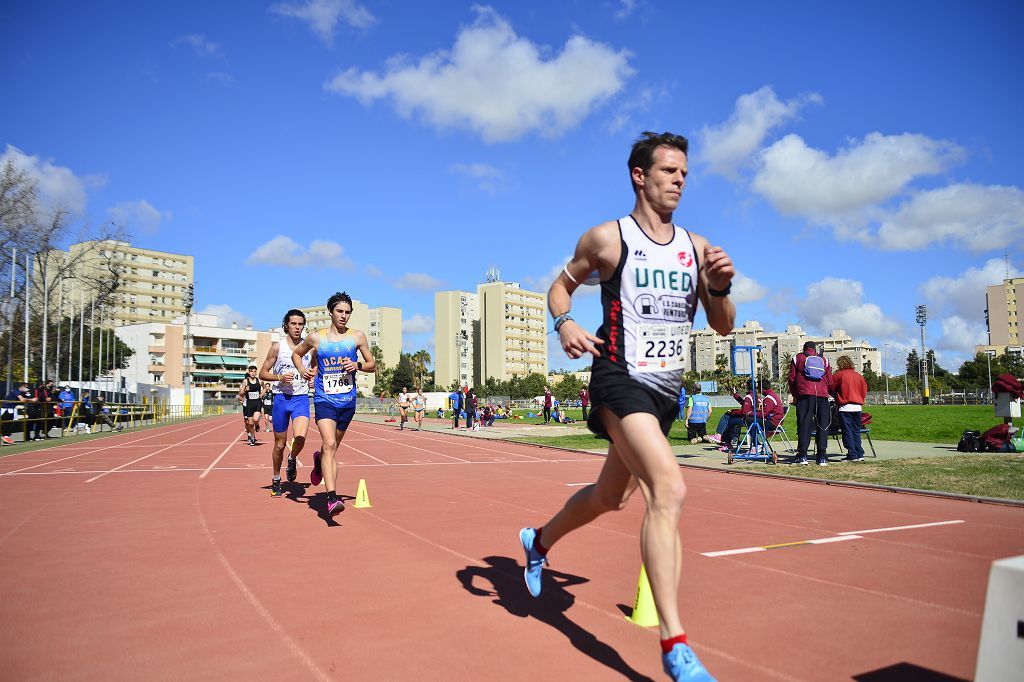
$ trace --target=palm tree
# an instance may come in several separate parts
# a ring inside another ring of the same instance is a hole
[[[383,372],[385,368],[383,357],[383,351],[376,345],[371,345],[371,354],[375,362],[375,380],[379,380],[381,372]]]
[[[419,378],[418,383],[419,388],[423,386],[423,378],[427,370],[427,366],[431,361],[431,356],[427,351],[422,349],[415,352],[411,357],[415,371]]]

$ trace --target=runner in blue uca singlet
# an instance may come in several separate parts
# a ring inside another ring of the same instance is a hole
[[[329,328],[308,335],[293,351],[293,365],[299,367],[302,363],[302,355],[311,350],[316,349],[317,369],[305,368],[304,376],[314,379],[314,416],[322,441],[322,450],[313,452],[313,470],[310,479],[314,487],[324,482],[327,494],[327,510],[329,517],[344,511],[344,503],[336,496],[337,465],[335,456],[338,444],[343,438],[354,415],[357,395],[355,377],[357,371],[371,372],[375,371],[375,363],[364,332],[347,328],[353,308],[351,296],[339,291],[328,300],[327,307],[332,323]]]

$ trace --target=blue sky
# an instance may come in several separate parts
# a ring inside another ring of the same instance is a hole
[[[984,287],[1017,270],[1024,227],[1024,107],[1021,3],[687,3],[634,0],[551,3],[401,3],[390,0],[289,0],[259,3],[4,3],[0,8],[1,152],[38,177],[48,199],[72,207],[85,222],[119,221],[137,245],[196,256],[197,307],[267,329],[291,306],[317,304],[341,288],[368,304],[403,308],[406,349],[433,348],[433,291],[474,288],[490,265],[527,287],[546,287],[585,228],[627,214],[633,203],[625,161],[632,141],[641,130],[671,130],[691,138],[690,177],[676,220],[730,251],[741,275],[734,287],[740,320],[755,319],[772,330],[795,322],[824,335],[836,327],[899,352],[915,342],[914,305],[927,302],[932,313],[927,335],[944,365],[954,368],[984,340]],[[575,302],[576,318],[596,329],[600,307],[593,289]],[[573,366],[553,342],[551,368]]]

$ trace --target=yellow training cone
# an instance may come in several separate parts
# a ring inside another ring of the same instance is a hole
[[[642,564],[640,573],[635,601],[632,615],[626,619],[642,627],[651,627],[659,625],[659,621],[645,567]]]
[[[365,479],[360,479],[358,484],[355,502],[354,501],[353,508],[370,508],[372,506],[369,500]]]

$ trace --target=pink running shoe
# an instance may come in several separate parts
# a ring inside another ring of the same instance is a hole
[[[329,502],[327,508],[329,516],[333,517],[344,511],[345,507],[344,502],[340,499],[336,499],[332,502]]]
[[[313,456],[313,468],[310,475],[310,481],[313,486],[317,486],[321,483],[323,478],[321,468],[320,451],[314,451]]]

